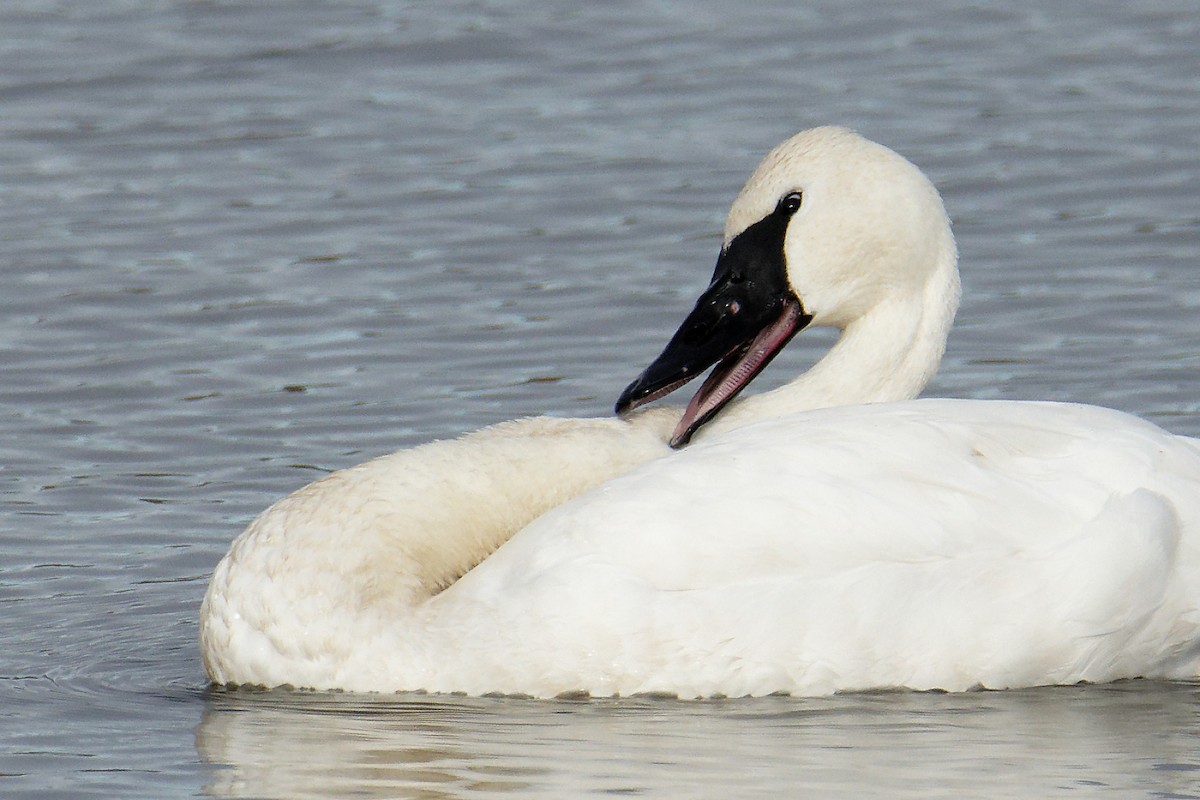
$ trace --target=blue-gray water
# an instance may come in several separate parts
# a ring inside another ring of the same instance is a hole
[[[0,795],[7,797],[559,797],[615,793],[651,797],[1200,797],[1200,686],[1143,682],[966,695],[884,694],[813,699],[550,701],[206,692],[195,641],[197,608],[209,573],[233,536],[260,508],[326,471],[404,446],[525,414],[600,415],[664,342],[710,274],[725,209],[758,157],[789,133],[818,123],[845,123],[911,157],[940,185],[960,238],[965,298],[934,395],[1081,400],[1130,410],[1179,433],[1200,435],[1200,17],[1192,0],[981,4],[967,1],[545,4],[528,2],[255,2],[251,0],[7,0],[0,8],[0,505]],[[830,338],[807,333],[770,371],[775,380],[802,367]]]

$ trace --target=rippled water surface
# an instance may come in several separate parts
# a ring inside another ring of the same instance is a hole
[[[1200,796],[1200,686],[1144,682],[967,695],[884,694],[814,699],[559,702],[206,691],[195,642],[197,608],[209,573],[241,526],[274,499],[324,473],[386,451],[524,414],[599,415],[663,343],[710,274],[725,208],[763,152],[797,129],[831,121],[850,125],[916,160],[942,188],[961,246],[965,299],[934,395],[1081,400],[1129,410],[1181,434],[1200,435],[1200,55],[1200,18],[1192,2],[812,3],[592,4],[51,0],[9,0],[0,7],[0,449],[0,795],[7,797],[556,797],[612,793],[659,797],[899,797]],[[808,334],[763,377],[777,381],[804,366],[830,338]]]

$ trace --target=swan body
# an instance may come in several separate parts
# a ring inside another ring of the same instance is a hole
[[[844,129],[820,128],[798,134],[767,155],[732,206],[714,279],[667,348],[620,397],[617,418],[590,420],[525,419],[403,451],[331,475],[279,501],[250,524],[215,570],[201,612],[201,647],[206,672],[214,682],[371,691],[497,692],[535,695],[669,693],[683,696],[805,694],[889,687],[959,690],[1146,677],[1195,678],[1200,665],[1200,445],[1117,411],[1076,404],[913,399],[936,370],[958,300],[956,253],[941,199],[917,169],[899,156]],[[773,392],[734,399],[795,333],[808,324],[840,327],[840,339],[814,368]],[[716,363],[687,409],[641,408]]]

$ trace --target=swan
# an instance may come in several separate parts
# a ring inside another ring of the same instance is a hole
[[[844,128],[824,127],[796,134],[766,155],[732,205],[712,282],[663,351],[620,396],[615,417],[600,419],[525,418],[399,452],[334,473],[273,504],[237,538],[214,572],[200,613],[203,666],[212,682],[367,691],[620,695],[662,692],[685,697],[826,693],[894,687],[956,691],[1148,677],[1194,679],[1200,660],[1200,444],[1120,412],[1072,403],[914,399],[936,371],[960,296],[956,249],[940,196],[918,169],[899,155]],[[802,328],[819,324],[841,329],[839,339],[811,369],[778,389],[742,398],[736,396]],[[713,366],[684,410],[650,404]]]

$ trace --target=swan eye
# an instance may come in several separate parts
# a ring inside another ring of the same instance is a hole
[[[779,210],[788,215],[793,214],[799,209],[802,203],[803,196],[802,192],[796,191],[785,195],[780,201],[779,206]]]

